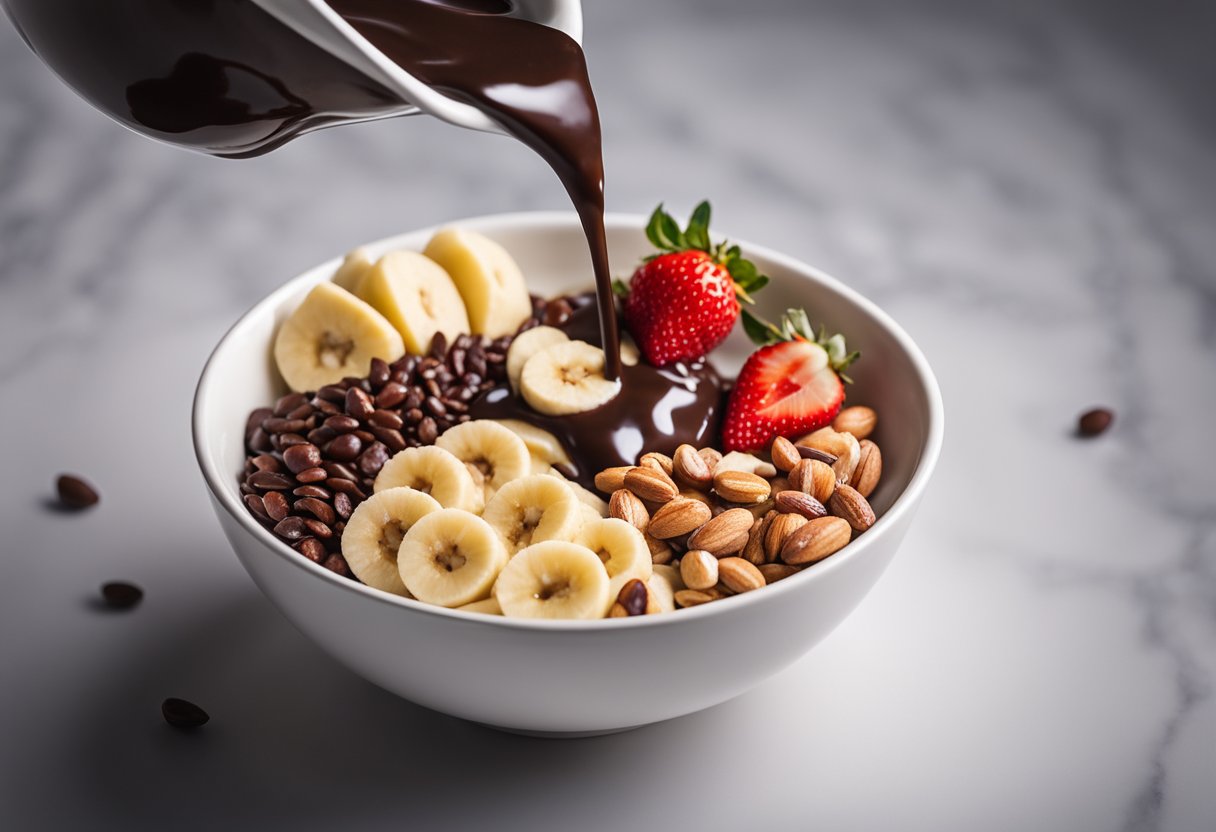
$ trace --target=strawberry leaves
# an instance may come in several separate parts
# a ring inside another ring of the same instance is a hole
[[[665,254],[687,251],[704,251],[729,272],[735,285],[736,295],[742,303],[749,304],[755,303],[751,296],[770,282],[768,277],[760,273],[755,264],[743,257],[739,246],[723,241],[715,245],[710,238],[709,229],[711,207],[708,201],[702,201],[695,207],[685,228],[681,229],[678,222],[659,205],[650,216],[645,232],[648,239],[657,249],[657,253],[645,259],[648,262]]]
[[[799,340],[817,344],[827,352],[829,364],[846,383],[851,383],[851,379],[843,372],[862,355],[859,351],[849,352],[842,334],[827,335],[825,327],[821,325],[816,334],[804,309],[790,308],[782,316],[780,326],[765,320],[745,309],[741,311],[744,331],[753,342],[762,347],[787,341]]]

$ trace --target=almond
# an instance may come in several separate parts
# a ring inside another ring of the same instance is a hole
[[[775,500],[775,507],[777,511],[787,514],[791,513],[800,515],[808,519],[812,519],[826,515],[827,511],[823,505],[812,496],[801,491],[787,490],[777,494]]]
[[[790,472],[789,481],[791,489],[809,494],[821,503],[826,503],[835,487],[836,481],[836,475],[830,464],[816,459],[804,459]]]
[[[695,549],[688,551],[680,560],[680,575],[687,588],[695,590],[706,590],[716,585],[719,580],[719,561],[712,555],[705,551]]]
[[[837,485],[834,493],[829,502],[829,508],[833,514],[847,521],[852,528],[858,531],[864,531],[871,527],[876,520],[872,507],[861,493],[849,485],[841,483]]]
[[[788,514],[776,513],[766,532],[763,544],[766,562],[772,562],[776,561],[786,541],[797,531],[807,523],[807,518],[799,514]]]
[[[779,471],[789,472],[800,462],[802,458],[794,444],[787,438],[779,436],[773,441],[770,452],[773,464]]]
[[[788,564],[798,565],[817,562],[838,551],[850,542],[851,536],[851,528],[847,522],[837,517],[822,517],[808,522],[786,540],[780,552],[780,559]]]
[[[659,540],[648,534],[643,534],[652,558],[652,564],[661,565],[670,563],[674,558],[675,553],[670,544],[665,541]]]
[[[839,432],[830,427],[825,427],[799,439],[797,444],[834,455],[836,459],[831,465],[836,474],[836,480],[849,482],[860,458],[860,447],[857,439],[850,433]]]
[[[687,488],[681,490],[679,496],[698,501],[711,508],[714,508],[714,502],[710,499],[709,495],[696,489]]]
[[[629,613],[622,604],[618,602],[614,602],[609,611],[607,618],[619,618],[628,617]]]
[[[683,608],[687,608],[700,605],[715,600],[715,597],[703,591],[689,589],[685,589],[674,592],[674,600],[677,606]]]
[[[656,503],[665,503],[678,496],[678,489],[669,477],[655,463],[647,465],[631,468],[624,474],[623,485],[641,499]]]
[[[736,470],[718,470],[713,477],[713,490],[724,500],[734,503],[759,503],[767,500],[772,490],[767,480],[757,474]]]
[[[753,564],[760,565],[766,561],[764,546],[764,540],[765,534],[770,524],[779,514],[774,511],[770,511],[761,518],[755,520],[749,534],[748,541],[740,555]]]
[[[698,450],[698,453],[706,463],[712,476],[712,474],[723,457],[722,453],[715,449],[711,448],[703,448]]]
[[[718,569],[721,582],[728,588],[734,592],[739,593],[750,591],[764,587],[766,582],[758,567],[740,557],[727,557],[718,561]]]
[[[646,532],[650,518],[648,510],[641,499],[625,488],[621,488],[612,492],[609,502],[609,517],[623,520],[641,531]]]
[[[725,511],[710,520],[688,538],[688,547],[694,549],[702,549],[717,557],[733,554],[742,550],[746,544],[754,518],[750,512],[741,508],[733,508]]]
[[[631,470],[632,466],[620,466],[606,469],[596,474],[594,478],[594,484],[597,489],[605,494],[610,494],[624,487],[624,477],[627,472]]]
[[[769,586],[770,585],[802,570],[798,566],[781,563],[767,563],[757,567]]]
[[[690,445],[684,444],[677,448],[673,458],[673,476],[677,481],[694,489],[708,489],[712,483],[713,475],[710,466],[698,451]]]
[[[874,430],[877,420],[877,414],[872,408],[861,406],[851,406],[840,411],[832,424],[832,428],[838,432],[846,432],[851,434],[859,441],[867,438]]]
[[[650,452],[643,455],[638,462],[639,466],[656,466],[663,471],[666,475],[670,477],[673,471],[673,459],[664,454],[656,452]]]
[[[681,496],[677,496],[658,509],[650,519],[647,530],[651,536],[663,540],[669,539],[688,534],[708,523],[712,517],[712,512],[708,505],[697,500]]]
[[[860,459],[849,484],[854,488],[864,497],[868,498],[876,487],[881,477],[882,467],[881,452],[878,445],[868,439],[860,440]]]

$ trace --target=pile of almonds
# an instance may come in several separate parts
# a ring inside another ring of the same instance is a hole
[[[878,422],[874,409],[856,405],[842,410],[832,424],[794,441],[779,436],[770,447],[768,460],[749,454],[681,445],[671,457],[655,452],[643,454],[636,465],[605,469],[595,476],[595,487],[609,496],[610,516],[627,521],[644,533],[655,564],[677,564],[683,587],[676,586],[675,601],[678,607],[690,607],[762,587],[786,577],[837,552],[877,520],[868,500],[880,480],[882,467],[880,447],[869,438]]]

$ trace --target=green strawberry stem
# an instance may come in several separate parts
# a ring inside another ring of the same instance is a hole
[[[743,304],[754,304],[751,295],[763,288],[769,281],[768,277],[760,273],[754,263],[742,256],[740,247],[724,240],[716,244],[712,243],[709,233],[711,210],[709,201],[702,201],[694,209],[686,227],[682,230],[676,220],[659,205],[651,215],[646,228],[646,236],[659,252],[645,259],[649,261],[664,254],[688,251],[704,251],[729,272],[734,283],[737,297]]]
[[[843,371],[862,355],[859,351],[848,352],[843,334],[827,335],[825,327],[821,325],[819,331],[815,332],[804,309],[790,308],[783,314],[780,327],[744,309],[741,313],[745,332],[752,341],[761,347],[787,341],[800,340],[816,344],[822,347],[828,355],[829,364],[845,383],[853,382]]]

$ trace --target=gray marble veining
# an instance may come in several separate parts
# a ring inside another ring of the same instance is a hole
[[[1216,412],[1216,135],[1214,13],[1201,3],[679,2],[588,3],[587,47],[605,124],[610,210],[645,212],[661,199],[681,211],[708,195],[719,227],[822,266],[877,300],[921,342],[942,381],[948,410],[947,451],[914,531],[882,583],[840,630],[795,667],[739,700],[682,720],[611,738],[553,743],[505,736],[421,711],[369,686],[322,655],[277,617],[227,552],[194,466],[187,433],[191,387],[210,347],[239,312],[286,278],[361,241],[470,214],[567,206],[556,180],[522,146],[418,118],[319,132],[257,161],[220,162],[148,143],[103,120],[48,74],[8,28],[0,27],[0,398],[5,576],[0,583],[1,826],[5,828],[331,828],[620,828],[1206,830],[1216,828],[1216,475],[1211,413]],[[48,513],[41,503],[55,472],[82,470],[102,486],[104,505],[79,518]],[[216,718],[198,738],[167,735],[155,709],[170,694],[204,702]],[[87,602],[96,585],[117,576],[138,580],[150,593],[136,615],[104,616]],[[1089,443],[1069,436],[1075,413],[1096,402],[1116,408],[1115,429]]]

